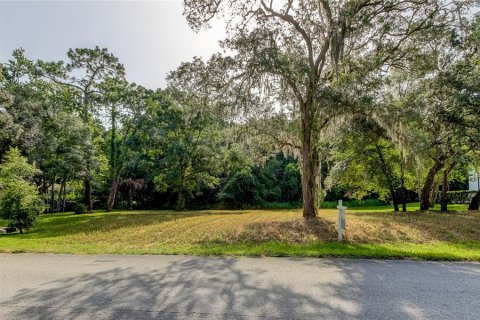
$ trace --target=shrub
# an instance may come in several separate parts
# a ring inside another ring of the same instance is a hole
[[[35,185],[30,182],[34,174],[38,172],[34,165],[29,164],[25,158],[21,156],[19,150],[15,148],[7,152],[4,163],[0,167],[0,183],[1,187],[0,194],[0,216],[4,219],[9,220],[9,226],[17,228],[22,234],[24,230],[29,230],[43,210],[44,208],[43,202]]]
[[[76,203],[74,206],[74,214],[85,214],[87,212],[87,208],[84,204],[80,203]]]

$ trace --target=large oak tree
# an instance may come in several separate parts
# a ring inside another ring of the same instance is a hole
[[[223,16],[227,20],[228,39],[223,42],[224,49],[233,56],[227,68],[222,64],[220,69],[229,76],[225,83],[249,90],[254,93],[266,93],[280,105],[291,105],[292,111],[291,116],[300,122],[300,157],[302,169],[303,213],[305,218],[316,217],[317,211],[319,158],[317,148],[321,131],[338,111],[343,104],[336,94],[337,85],[352,77],[357,81],[367,81],[371,73],[388,72],[389,67],[401,65],[403,61],[410,59],[421,51],[419,38],[431,36],[436,28],[441,28],[463,11],[450,1],[436,0],[394,0],[388,1],[366,0],[303,0],[299,1],[229,0],[184,0],[185,15],[192,28],[196,30],[208,26],[209,21],[216,16]]]

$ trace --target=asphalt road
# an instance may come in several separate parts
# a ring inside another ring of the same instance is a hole
[[[177,256],[83,256],[32,254],[0,254],[0,319],[370,319],[480,319],[480,264],[470,263],[359,260],[335,259],[249,258],[220,258]]]

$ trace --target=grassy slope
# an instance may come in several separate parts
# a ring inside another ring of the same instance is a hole
[[[300,210],[193,211],[187,212],[161,211],[142,211],[103,213],[84,215],[61,214],[42,216],[34,228],[24,235],[14,234],[0,235],[0,252],[45,252],[66,253],[179,254],[223,255],[273,255],[375,257],[380,258],[406,258],[462,260],[480,260],[480,214],[464,212],[446,214],[409,212],[396,214],[386,207],[347,209],[346,243],[336,243],[336,210],[322,210],[319,215],[324,219],[307,223],[302,219]],[[465,206],[456,206],[451,209],[465,210]],[[417,208],[412,204],[409,209],[413,211]]]

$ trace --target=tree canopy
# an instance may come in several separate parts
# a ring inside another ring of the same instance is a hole
[[[257,208],[279,203],[303,207],[304,218],[314,218],[322,201],[343,199],[375,199],[393,204],[394,211],[405,210],[407,201],[419,201],[423,210],[429,210],[435,200],[442,202],[442,210],[446,211],[450,189],[464,190],[469,170],[478,168],[480,145],[480,99],[479,16],[472,13],[474,1],[362,0],[328,1],[184,0],[185,17],[194,30],[208,27],[209,20],[220,17],[226,20],[228,37],[221,42],[223,51],[206,60],[198,58],[184,62],[169,74],[167,88],[151,90],[127,81],[125,68],[116,56],[106,48],[70,48],[62,61],[33,60],[23,49],[13,50],[10,60],[0,63],[0,156],[4,199],[15,199],[3,205],[2,214],[18,212],[23,200],[30,208],[22,214],[26,222],[16,222],[19,228],[28,229],[39,211],[38,198],[45,213],[71,210],[82,204],[88,212],[100,207],[112,210],[117,207],[140,208]],[[8,187],[13,173],[22,189]],[[478,210],[479,192],[473,196],[470,207]]]

